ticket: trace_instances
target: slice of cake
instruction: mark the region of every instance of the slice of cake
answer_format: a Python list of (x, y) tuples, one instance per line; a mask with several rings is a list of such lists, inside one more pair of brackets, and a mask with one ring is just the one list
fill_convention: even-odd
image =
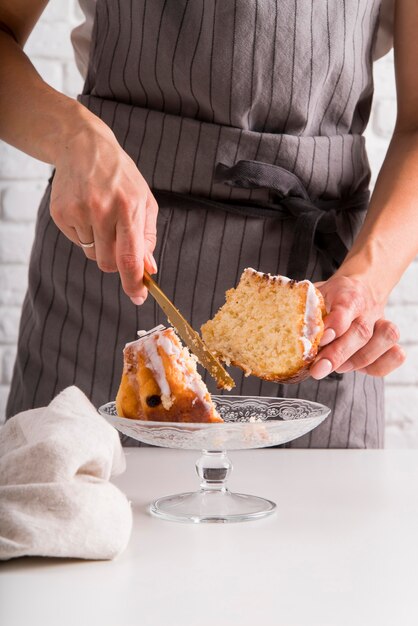
[(227, 364), (235, 365), (243, 369), (246, 375), (253, 375), (266, 380), (278, 382), (299, 382), (308, 376), (309, 366), (317, 355), (319, 343), (323, 333), (323, 317), (326, 312), (324, 302), (321, 294), (310, 281), (305, 280), (298, 282), (282, 276), (272, 276), (247, 267), (243, 273), (237, 287), (226, 292), (226, 302), (211, 320), (205, 323), (201, 329), (203, 339), (211, 351)]
[(181, 343), (173, 328), (159, 326), (147, 333), (139, 330), (140, 339), (126, 345), (124, 349), (124, 367), (121, 381), (116, 400), (116, 407), (119, 416), (135, 419), (168, 422), (223, 422), (218, 414), (207, 389), (196, 368), (196, 360)]

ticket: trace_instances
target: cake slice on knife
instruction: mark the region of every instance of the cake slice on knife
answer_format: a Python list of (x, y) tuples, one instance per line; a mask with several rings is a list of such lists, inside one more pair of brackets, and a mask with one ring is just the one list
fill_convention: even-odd
[(243, 273), (237, 287), (226, 292), (226, 301), (213, 318), (204, 324), (201, 329), (203, 341), (216, 356), (227, 364), (235, 365), (243, 369), (246, 375), (253, 375), (268, 381), (292, 383), (301, 381), (309, 376), (309, 368), (318, 353), (319, 344), (324, 330), (323, 318), (326, 312), (322, 295), (309, 280), (305, 280), (298, 282), (282, 276), (272, 276), (247, 267)]

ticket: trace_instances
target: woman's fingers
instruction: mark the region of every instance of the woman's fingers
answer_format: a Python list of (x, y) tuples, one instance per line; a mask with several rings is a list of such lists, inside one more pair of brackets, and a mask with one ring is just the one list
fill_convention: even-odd
[(156, 262), (154, 258), (153, 253), (156, 244), (158, 205), (154, 197), (150, 191), (147, 198), (147, 201), (144, 232), (144, 237), (145, 255), (144, 259), (145, 269), (151, 274), (155, 274), (158, 270)]
[(324, 333), (321, 343), (322, 350), (310, 370), (311, 376), (319, 380), (323, 378), (343, 365), (352, 355), (363, 347), (373, 336), (374, 317), (373, 312), (375, 305), (363, 284), (356, 280), (341, 276), (335, 276), (318, 286), (322, 293), (328, 313), (324, 320)]
[(373, 335), (373, 326), (365, 317), (359, 317), (351, 321), (348, 329), (344, 334), (322, 349), (317, 360), (311, 368), (310, 373), (314, 378), (319, 379), (323, 378), (333, 371), (341, 367), (350, 357), (367, 343)]
[(378, 359), (393, 347), (399, 339), (399, 332), (396, 326), (387, 320), (383, 319), (378, 320), (374, 325), (366, 318), (360, 316), (354, 320), (346, 333), (321, 350), (320, 355), (310, 371), (311, 375), (319, 380), (333, 371), (343, 373), (367, 367)]
[(349, 328), (344, 334), (322, 349), (315, 363), (311, 368), (310, 372), (313, 378), (320, 379), (341, 367), (350, 357), (367, 343), (371, 338), (373, 334), (373, 326), (367, 322), (365, 318), (358, 318), (353, 320)]
[(102, 200), (92, 197), (80, 212), (76, 226), (77, 233), (81, 243), (90, 242), (94, 242), (94, 247), (82, 247), (84, 253), (89, 259), (96, 260), (99, 269), (107, 273), (117, 272), (118, 270), (115, 258), (115, 243), (116, 235), (115, 220), (113, 208), (115, 200), (110, 199)]
[[(115, 254), (115, 248), (116, 230), (112, 222), (108, 226), (106, 229), (94, 229), (95, 251), (96, 259), (99, 269), (106, 273), (114, 273), (118, 271)], [(89, 250), (84, 249), (85, 253)]]
[[(81, 248), (82, 248), (88, 259), (95, 261), (96, 259), (96, 253), (95, 246), (90, 248), (83, 248), (80, 243), (80, 238), (78, 232), (76, 228), (67, 224), (62, 220), (58, 220), (57, 216), (53, 216), (53, 219), (56, 225), (66, 237), (76, 245)], [(90, 241), (94, 240), (92, 238)]]
[(156, 244), (157, 224), (158, 205), (154, 197), (150, 191), (147, 196), (145, 217), (144, 236), (144, 242), (146, 251), (153, 253)]
[[(60, 219), (55, 220), (58, 227), (71, 241), (80, 247), (88, 258), (96, 261), (99, 268), (105, 272), (119, 272), (124, 290), (138, 304), (142, 304), (147, 296), (147, 291), (142, 282), (144, 261), (150, 273), (157, 273), (157, 266), (152, 253), (156, 242), (156, 223), (158, 208), (155, 200), (150, 193), (150, 201), (144, 209), (133, 208), (130, 201), (123, 197), (115, 200), (113, 207), (96, 207), (92, 212), (87, 205), (83, 211), (77, 209), (77, 222), (74, 226), (70, 226)], [(88, 244), (93, 242), (95, 246), (82, 248), (81, 243)], [(87, 224), (89, 218), (93, 225)]]
[(147, 296), (147, 290), (143, 283), (144, 261), (144, 239), (145, 207), (133, 210), (128, 207), (120, 213), (120, 218), (116, 225), (116, 235), (115, 258), (124, 291), (132, 300), (135, 304), (139, 305), (143, 303)]
[(324, 321), (325, 331), (329, 329), (333, 330), (336, 337), (339, 337), (349, 330), (354, 319), (358, 318), (363, 312), (367, 310), (367, 304), (362, 293), (351, 287), (346, 289), (341, 289), (333, 293), (326, 294), (325, 301), (329, 312)]
[(147, 296), (147, 291), (143, 283), (143, 277), (144, 261), (143, 250), (139, 250), (131, 235), (124, 227), (117, 226), (116, 253), (116, 262), (124, 291), (132, 300), (137, 305), (143, 304)]
[[(82, 224), (74, 226), (76, 238), (76, 242), (75, 243), (81, 247), (85, 255), (91, 260), (97, 260), (96, 251), (97, 251), (96, 246), (95, 238), (92, 227), (87, 224)], [(93, 243), (95, 245), (87, 247), (83, 247), (82, 243), (86, 245)]]
[(55, 224), (68, 239), (78, 246), (80, 246), (79, 241), (76, 230), (72, 227), (68, 226), (65, 224), (60, 224), (55, 220), (54, 219)]
[(96, 253), (95, 246), (87, 248), (82, 248), (81, 243), (90, 243), (94, 241), (93, 229), (84, 216), (84, 211), (78, 203), (69, 203), (65, 206), (60, 197), (51, 199), (50, 210), (50, 215), (56, 225), (67, 238), (83, 250), (86, 256), (91, 260), (96, 260)]
[(144, 259), (144, 267), (148, 272), (150, 274), (156, 274), (158, 270), (157, 264), (153, 255), (151, 252), (146, 252)]
[(406, 358), (406, 355), (404, 351), (399, 345), (395, 345), (372, 363), (360, 370), (362, 373), (366, 373), (372, 376), (378, 376), (380, 377), (385, 376), (403, 364)]
[[(87, 224), (84, 224), (79, 226), (75, 226), (75, 229), (80, 245), (91, 245), (94, 241), (94, 237), (93, 230), (91, 226)], [(88, 249), (90, 248), (85, 248)]]
[(351, 355), (341, 366), (337, 368), (337, 372), (341, 373), (345, 373), (355, 369), (361, 369), (366, 367), (373, 363), (399, 342), (399, 332), (397, 327), (391, 322), (385, 319), (378, 319), (375, 325), (373, 335), (369, 341), (359, 350)]

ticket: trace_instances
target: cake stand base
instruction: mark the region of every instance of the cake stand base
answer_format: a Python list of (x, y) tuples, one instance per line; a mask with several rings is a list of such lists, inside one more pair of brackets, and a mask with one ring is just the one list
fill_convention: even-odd
[(255, 496), (233, 493), (227, 489), (210, 491), (203, 489), (196, 492), (192, 492), (159, 498), (151, 504), (150, 511), (156, 517), (170, 521), (198, 523), (226, 523), (248, 521), (262, 518), (272, 514), (276, 508), (276, 504), (269, 500)]
[(159, 498), (151, 504), (150, 511), (154, 516), (170, 521), (198, 523), (204, 522), (221, 523), (249, 521), (262, 518), (273, 513), (277, 507), (274, 502), (255, 496), (233, 493), (226, 486), (228, 478), (232, 469), (232, 465), (225, 451), (213, 451), (203, 450), (202, 455), (196, 463), (196, 471), (201, 480), (199, 491), (185, 493)]

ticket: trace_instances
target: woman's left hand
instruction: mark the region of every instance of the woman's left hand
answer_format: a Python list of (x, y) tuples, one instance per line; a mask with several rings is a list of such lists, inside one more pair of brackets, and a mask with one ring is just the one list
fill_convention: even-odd
[(315, 284), (323, 295), (328, 313), (324, 320), (325, 330), (320, 346), (323, 346), (310, 370), (311, 376), (316, 379), (322, 379), (333, 371), (344, 373), (356, 370), (375, 376), (385, 376), (402, 364), (405, 359), (405, 353), (398, 344), (399, 338), (398, 328), (391, 322), (384, 318), (384, 303), (378, 302), (370, 287), (360, 279), (339, 275), (335, 275), (325, 282)]

